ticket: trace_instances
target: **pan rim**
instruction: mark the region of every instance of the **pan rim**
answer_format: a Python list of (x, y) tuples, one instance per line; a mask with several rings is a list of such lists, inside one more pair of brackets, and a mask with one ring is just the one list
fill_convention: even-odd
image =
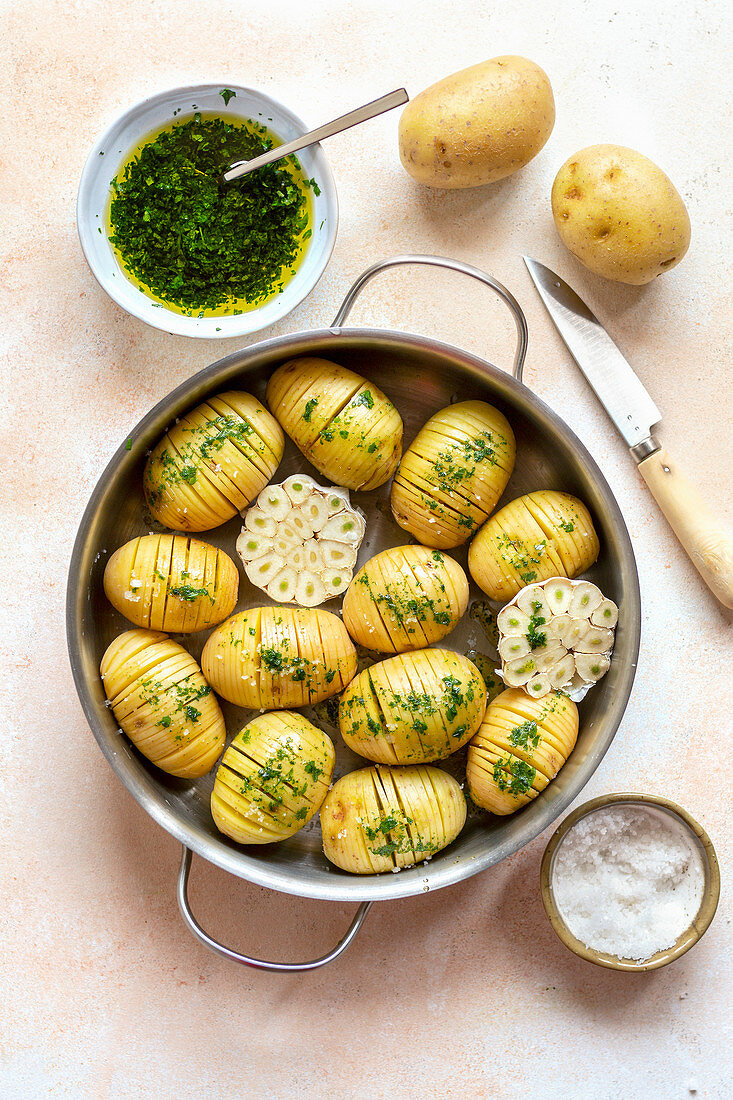
[(639, 579), (632, 544), (621, 510), (604, 475), (589, 451), (564, 420), (527, 386), (479, 356), (445, 342), (398, 330), (366, 327), (304, 329), (257, 342), (221, 358), (179, 384), (152, 407), (128, 436), (146, 446), (159, 435), (161, 418), (173, 419), (188, 404), (229, 381), (230, 376), (256, 368), (264, 357), (276, 358), (283, 348), (296, 355), (298, 345), (325, 343), (351, 347), (370, 341), (450, 358), (455, 366), (496, 387), (533, 419), (541, 419), (570, 448), (602, 497), (607, 517), (618, 536), (629, 590), (625, 595), (628, 654), (612, 706), (602, 716), (602, 734), (589, 750), (567, 791), (548, 789), (539, 805), (537, 799), (511, 818), (511, 837), (488, 846), (480, 855), (450, 860), (451, 847), (445, 849), (438, 867), (426, 862), (395, 875), (354, 876), (334, 871), (333, 880), (313, 882), (299, 876), (297, 867), (263, 863), (212, 838), (189, 822), (185, 824), (165, 800), (151, 772), (134, 773), (125, 767), (98, 721), (98, 705), (84, 672), (78, 616), (88, 585), (80, 569), (101, 498), (128, 451), (124, 443), (115, 451), (98, 479), (81, 518), (70, 560), (66, 598), (66, 627), (69, 658), (76, 688), (86, 720), (103, 754), (117, 776), (141, 807), (170, 835), (204, 859), (241, 879), (284, 893), (307, 898), (345, 902), (393, 900), (451, 886), (498, 863), (518, 851), (551, 825), (582, 791), (607, 752), (623, 718), (635, 678), (640, 641), (641, 619)]

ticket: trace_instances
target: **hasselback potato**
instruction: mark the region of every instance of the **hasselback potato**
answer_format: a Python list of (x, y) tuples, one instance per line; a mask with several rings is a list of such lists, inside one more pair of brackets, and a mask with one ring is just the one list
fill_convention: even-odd
[(425, 647), (443, 638), (454, 629), (467, 608), (469, 591), (466, 575), (457, 562), (436, 550), (411, 545), (388, 549), (371, 558), (351, 581), (343, 600), (343, 620), (350, 635), (359, 644), (382, 653), (396, 653)]
[(225, 522), (248, 505), (271, 479), (281, 460), (284, 448), (284, 436), (276, 420), (253, 395), (239, 391), (231, 391), (212, 397), (181, 417), (171, 426), (152, 452), (146, 465), (143, 482), (148, 507), (155, 519), (166, 527), (192, 532), (208, 530)]
[(339, 728), (344, 741), (354, 751), (368, 759), (387, 764), (425, 763), (445, 758), (465, 744), (479, 727), (486, 708), (486, 688), (477, 668), (466, 658), (452, 651), (430, 648), (398, 655), (371, 666), (354, 678), (342, 695), (339, 706)]
[(413, 865), (429, 858), (454, 840), (462, 830), (466, 817), (466, 802), (459, 785), (453, 777), (437, 768), (426, 766), (394, 768), (375, 766), (351, 772), (336, 782), (323, 803), (320, 816), (324, 853), (327, 859), (342, 869), (357, 874), (379, 873)]
[(102, 659), (100, 670), (106, 693), (117, 722), (139, 751), (164, 772), (182, 778), (197, 778), (210, 771), (225, 745), (225, 724), (219, 705), (194, 658), (184, 649), (161, 632), (135, 629), (118, 636), (108, 647)]
[(324, 610), (269, 606), (250, 609), (232, 616), (213, 631), (206, 643), (201, 657), (204, 674), (216, 692), (228, 701), (243, 707), (262, 709), (296, 708), (321, 701), (341, 691), (354, 676), (357, 662), (356, 652), (343, 624), (337, 616)]
[(175, 633), (190, 633), (215, 625), (230, 615), (236, 605), (238, 592), (238, 571), (233, 561), (224, 551), (186, 535), (151, 534), (132, 539), (114, 552), (107, 564), (104, 575), (104, 591), (111, 604), (136, 626)]
[(466, 401), (451, 405), (434, 414), (423, 427), (400, 461), (391, 490), (391, 507), (396, 522), (426, 546), (442, 549), (460, 546), (483, 524), (495, 506), (511, 475), (515, 459), (515, 441), (512, 429), (504, 415), (488, 403), (480, 401)]
[(267, 385), (267, 403), (279, 422), (311, 464), (335, 484), (354, 490), (369, 490), (384, 484), (393, 474), (401, 455), (403, 427), (401, 417), (388, 397), (372, 383), (347, 368), (320, 358), (302, 358), (289, 361), (275, 371)]
[(289, 711), (275, 711), (260, 715), (242, 729), (229, 745), (218, 768), (211, 797), (211, 811), (216, 826), (223, 833), (241, 844), (262, 844), (285, 839), (301, 829), (316, 813), (328, 792), (333, 772), (335, 754), (333, 744), (325, 734), (300, 714)]
[(477, 805), (497, 815), (511, 814), (534, 799), (557, 774), (572, 752), (577, 738), (579, 721), (576, 704), (562, 692), (554, 691), (540, 699), (531, 698), (522, 689), (510, 688), (498, 695), (489, 705), (483, 722), (469, 745), (466, 774), (470, 795)]
[(471, 575), (484, 592), (493, 599), (504, 602), (511, 600), (525, 585), (559, 576), (573, 578), (588, 569), (595, 561), (599, 552), (599, 542), (587, 507), (576, 497), (554, 490), (539, 490), (511, 501), (488, 520), (474, 538), (469, 549), (468, 564)]

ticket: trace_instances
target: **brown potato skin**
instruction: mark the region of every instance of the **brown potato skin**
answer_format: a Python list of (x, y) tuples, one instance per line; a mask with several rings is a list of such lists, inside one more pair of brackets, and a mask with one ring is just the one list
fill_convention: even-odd
[(551, 85), (545, 72), (531, 60), (516, 56), (500, 56), (465, 69), (442, 79), (419, 94), (404, 108), (399, 125), (399, 153), (404, 169), (419, 183), (438, 188), (454, 189), (480, 186), (505, 178), (523, 167), (538, 154), (550, 137), (555, 122), (555, 107)]
[(629, 148), (608, 144), (586, 147), (567, 160), (555, 177), (551, 197), (553, 218), (562, 241), (578, 260), (593, 272), (610, 280), (635, 285), (644, 285), (677, 265), (688, 251), (691, 237), (690, 219), (683, 200), (666, 174), (648, 158)]

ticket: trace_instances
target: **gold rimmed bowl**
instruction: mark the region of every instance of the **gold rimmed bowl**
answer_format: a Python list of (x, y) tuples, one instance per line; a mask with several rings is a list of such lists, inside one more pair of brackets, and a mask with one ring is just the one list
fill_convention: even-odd
[[(543, 904), (550, 923), (561, 941), (580, 958), (609, 969), (630, 972), (643, 972), (658, 969), (681, 957), (696, 944), (711, 924), (717, 908), (720, 892), (720, 875), (718, 861), (713, 844), (706, 832), (688, 812), (671, 800), (657, 796), (635, 793), (618, 793), (598, 797), (580, 806), (565, 818), (551, 838), (545, 850), (541, 866), (541, 892)], [(697, 913), (688, 928), (680, 935), (672, 946), (658, 951), (642, 962), (613, 955), (590, 947), (575, 936), (564, 921), (555, 899), (553, 887), (554, 867), (557, 854), (563, 841), (578, 822), (599, 810), (614, 805), (642, 806), (663, 812), (680, 822), (701, 854), (704, 871), (703, 896)]]

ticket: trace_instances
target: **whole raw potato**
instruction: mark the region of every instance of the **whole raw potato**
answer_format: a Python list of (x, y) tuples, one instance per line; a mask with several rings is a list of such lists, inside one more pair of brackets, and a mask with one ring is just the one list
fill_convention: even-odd
[(528, 163), (545, 145), (553, 129), (555, 118), (554, 98), (548, 76), (534, 63), (519, 56), (502, 56), (470, 67), (443, 79), (416, 96), (404, 109), (399, 123), (399, 153), (404, 168), (417, 182), (440, 188), (469, 188), (490, 183), (510, 175)]
[(562, 166), (553, 184), (551, 202), (556, 227), (565, 245), (590, 270), (610, 280), (638, 285), (647, 283), (679, 263), (690, 245), (690, 221), (684, 202), (668, 177), (649, 159), (631, 149), (615, 145), (595, 145), (580, 151)]

